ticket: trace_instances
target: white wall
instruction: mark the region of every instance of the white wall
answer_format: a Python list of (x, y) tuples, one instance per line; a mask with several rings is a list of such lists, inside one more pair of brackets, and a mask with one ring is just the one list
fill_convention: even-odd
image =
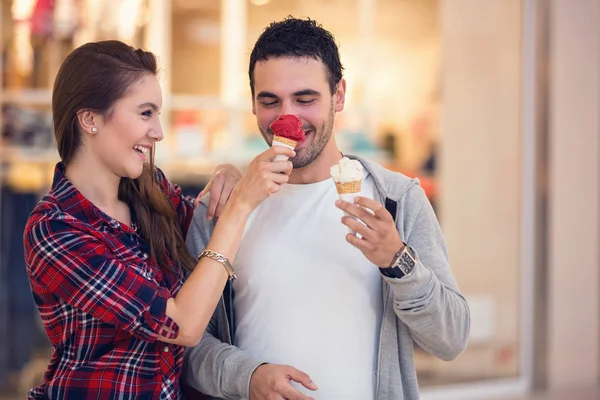
[(549, 271), (548, 382), (551, 387), (596, 383), (599, 373), (600, 261), (599, 253), (600, 243), (600, 139), (600, 0), (552, 0), (550, 22), (551, 69), (550, 82), (550, 142)]
[[(440, 187), (440, 218), (449, 248), (452, 266), (463, 292), (468, 296), (481, 295), (493, 303), (493, 342), (517, 344), (519, 333), (520, 238), (521, 132), (521, 69), (522, 13), (520, 0), (447, 0), (441, 2), (442, 42), (442, 97)], [(475, 316), (473, 323), (475, 330), (482, 321)]]

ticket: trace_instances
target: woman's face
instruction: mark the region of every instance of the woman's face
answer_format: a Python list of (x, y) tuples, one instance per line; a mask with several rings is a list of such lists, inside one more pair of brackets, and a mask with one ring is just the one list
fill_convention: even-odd
[(90, 139), (90, 149), (98, 159), (100, 164), (104, 165), (119, 177), (138, 178), (142, 173), (144, 163), (150, 161), (154, 143), (163, 139), (163, 133), (159, 118), (159, 112), (162, 106), (162, 95), (158, 78), (152, 74), (146, 74), (138, 81), (131, 85), (125, 96), (116, 102), (107, 116), (98, 118), (97, 131)]

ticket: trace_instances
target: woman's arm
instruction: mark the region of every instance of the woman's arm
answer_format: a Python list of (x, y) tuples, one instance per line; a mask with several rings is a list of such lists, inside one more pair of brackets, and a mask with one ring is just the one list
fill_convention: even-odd
[(218, 218), (223, 211), (224, 207), (237, 183), (242, 178), (242, 173), (232, 165), (226, 164), (217, 166), (205, 188), (200, 192), (196, 198), (187, 196), (183, 196), (181, 188), (177, 185), (170, 182), (159, 168), (155, 168), (156, 177), (162, 190), (174, 206), (184, 238), (186, 237), (187, 232), (194, 210), (197, 206), (198, 202), (205, 195), (210, 194), (208, 219)]
[[(274, 146), (255, 158), (249, 166), (246, 172), (233, 191), (219, 219), (207, 248), (223, 255), (232, 263), (237, 252), (248, 216), (266, 197), (279, 191), (280, 185), (286, 183), (292, 168), (291, 162), (272, 162), (277, 153), (292, 157), (296, 154), (289, 149), (285, 150), (280, 146)], [(196, 267), (176, 296), (168, 300), (166, 313), (179, 327), (178, 336), (174, 338), (160, 337), (163, 341), (180, 345), (191, 346), (198, 344), (223, 290), (229, 276), (224, 267), (217, 261), (205, 257), (200, 259)]]

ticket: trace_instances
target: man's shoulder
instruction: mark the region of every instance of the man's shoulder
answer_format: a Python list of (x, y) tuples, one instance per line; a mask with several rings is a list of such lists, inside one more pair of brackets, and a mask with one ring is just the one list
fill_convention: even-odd
[(210, 221), (207, 219), (208, 207), (210, 198), (210, 194), (206, 194), (199, 201), (197, 206), (194, 210), (192, 221), (188, 233), (189, 237), (191, 232), (193, 236), (201, 235), (209, 238), (211, 236), (215, 226), (215, 220)]
[(197, 206), (194, 211), (194, 218), (201, 217), (205, 216), (207, 214), (210, 198), (210, 193), (206, 193), (208, 194), (203, 195), (198, 202)]

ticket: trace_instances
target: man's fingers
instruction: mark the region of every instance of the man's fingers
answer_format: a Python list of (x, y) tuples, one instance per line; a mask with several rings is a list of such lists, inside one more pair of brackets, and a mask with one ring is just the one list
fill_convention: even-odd
[(344, 216), (342, 219), (342, 223), (355, 232), (359, 234), (363, 239), (367, 240), (372, 241), (376, 240), (375, 236), (375, 232), (365, 224), (360, 221), (348, 216)]
[(289, 157), (293, 157), (296, 155), (295, 151), (289, 148), (282, 146), (273, 146), (268, 149), (259, 156), (260, 160), (269, 162), (273, 160), (277, 155), (284, 155)]
[(355, 204), (366, 208), (373, 211), (374, 215), (380, 220), (385, 221), (393, 221), (393, 217), (391, 215), (383, 205), (377, 201), (367, 198), (361, 196), (355, 197)]
[(271, 172), (280, 173), (290, 174), (293, 168), (293, 165), (291, 161), (276, 161), (271, 164), (271, 169), (270, 167)]
[(309, 375), (292, 367), (287, 371), (289, 378), (301, 384), (308, 389), (313, 390), (317, 390), (318, 388), (316, 384), (312, 381)]
[(372, 214), (369, 209), (363, 207), (359, 205), (340, 200), (337, 200), (335, 205), (343, 211), (346, 212), (352, 216), (356, 217), (362, 221), (371, 228), (374, 228), (378, 220), (377, 217)]
[(289, 175), (278, 173), (271, 173), (271, 178), (273, 181), (279, 185), (281, 185), (287, 183), (289, 180)]
[(359, 238), (355, 235), (348, 233), (346, 236), (346, 241), (364, 253), (365, 252), (373, 251), (375, 247), (375, 245), (371, 242), (364, 239)]
[(286, 382), (276, 389), (278, 393), (282, 395), (285, 399), (290, 400), (311, 400), (312, 398), (301, 393), (296, 389), (287, 381)]
[[(286, 372), (288, 379), (292, 380), (301, 384), (305, 387), (310, 390), (316, 390), (318, 389), (316, 385), (310, 378), (307, 374), (292, 367), (289, 367)], [(278, 390), (286, 399), (291, 400), (311, 400), (312, 398), (301, 393), (296, 389), (287, 381), (287, 385), (282, 385)]]

